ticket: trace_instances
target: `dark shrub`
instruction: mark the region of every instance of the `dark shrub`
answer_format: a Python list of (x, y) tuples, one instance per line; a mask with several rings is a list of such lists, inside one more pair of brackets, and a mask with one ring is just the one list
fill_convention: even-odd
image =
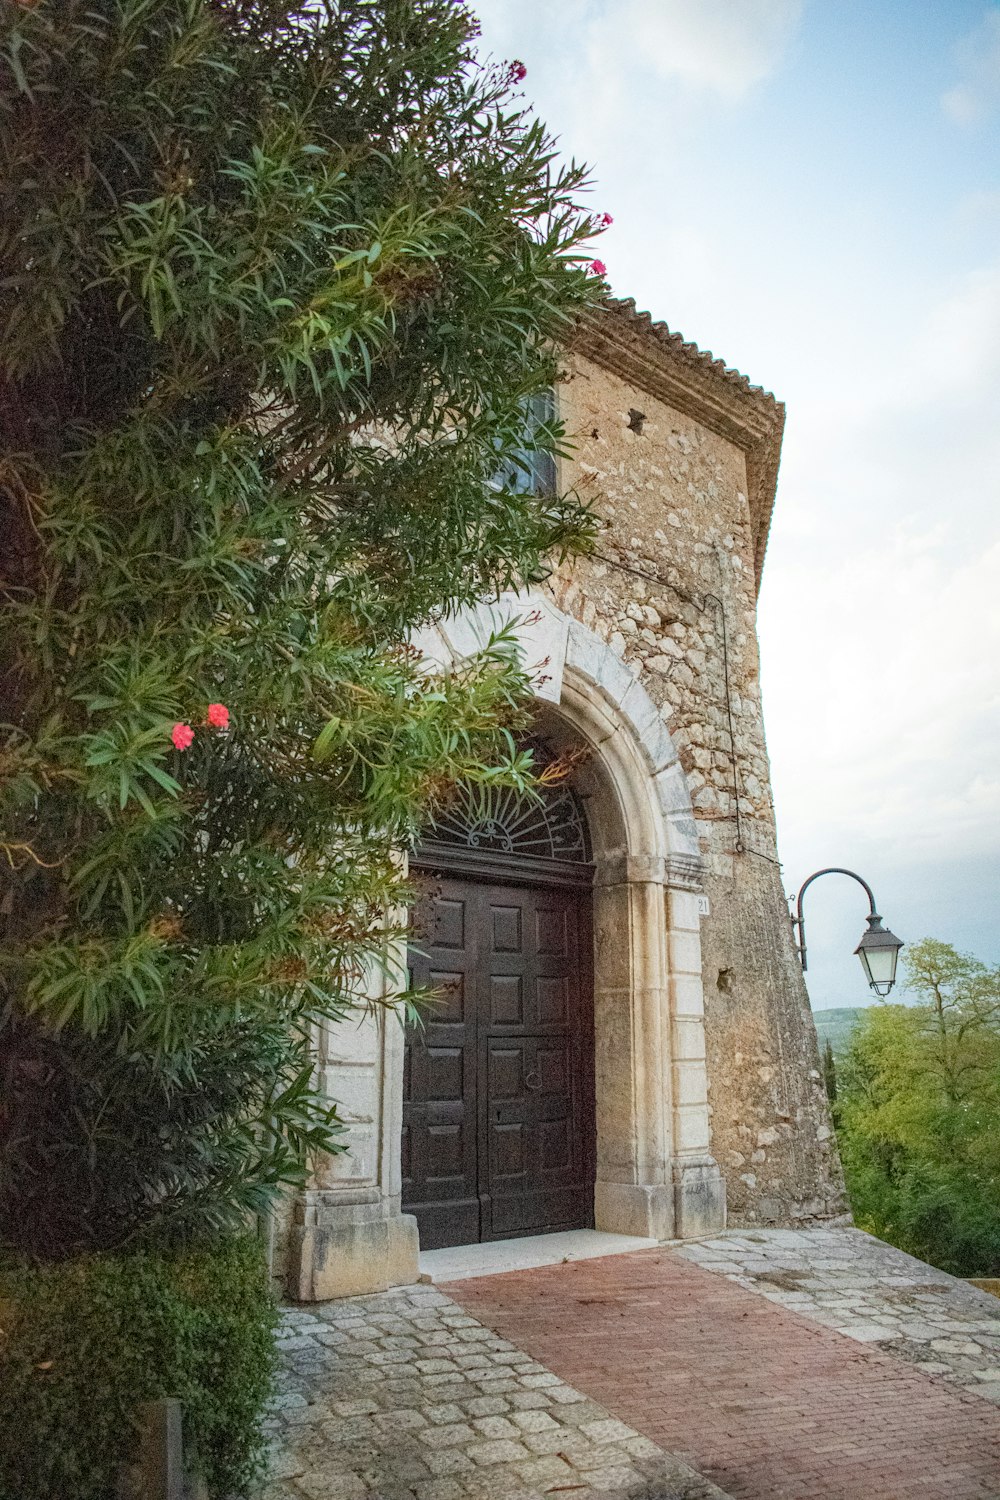
[(277, 1313), (260, 1244), (249, 1236), (174, 1254), (124, 1253), (87, 1256), (41, 1267), (8, 1258), (0, 1269), (0, 1500), (112, 1500), (119, 1466), (133, 1455), (139, 1403), (165, 1395), (183, 1402), (185, 1427), (213, 1497), (246, 1490), (262, 1469), (263, 1442), (258, 1425), (273, 1379), (273, 1334)]

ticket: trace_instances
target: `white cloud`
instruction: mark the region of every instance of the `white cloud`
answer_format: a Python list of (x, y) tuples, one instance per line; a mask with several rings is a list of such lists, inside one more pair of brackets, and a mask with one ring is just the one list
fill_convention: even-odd
[(960, 125), (976, 125), (988, 119), (1000, 106), (1000, 8), (992, 7), (985, 11), (979, 26), (959, 43), (956, 54), (960, 75), (958, 82), (942, 95), (941, 103), (946, 114)]
[[(1000, 823), (1000, 677), (1000, 511), (997, 506), (1000, 436), (993, 414), (1000, 406), (1000, 264), (971, 273), (939, 294), (905, 344), (864, 371), (839, 405), (801, 398), (791, 408), (784, 468), (762, 603), (765, 693), (781, 826), (792, 849), (800, 842), (857, 841), (889, 851), (901, 862), (995, 854)], [(802, 671), (790, 671), (785, 643), (794, 637)]]
[(635, 59), (662, 77), (736, 101), (778, 68), (802, 13), (802, 0), (631, 0), (606, 8), (600, 29), (602, 41), (619, 40), (616, 52), (628, 47)]
[[(1000, 189), (980, 189), (967, 194), (956, 203), (955, 216), (956, 223), (963, 231), (992, 230), (1000, 230)], [(1000, 233), (995, 233), (995, 239), (1000, 242)]]
[(987, 383), (1000, 381), (1000, 265), (971, 272), (929, 317), (926, 331), (921, 343), (921, 364), (924, 377), (943, 392), (957, 392), (965, 400), (974, 399)]
[(573, 149), (598, 137), (635, 136), (637, 108), (642, 112), (643, 137), (658, 139), (679, 124), (699, 95), (706, 101), (737, 103), (779, 67), (800, 20), (804, 0), (564, 0), (539, 6), (538, 0), (480, 0), (476, 8), (482, 24), (483, 51), (498, 57), (517, 56), (529, 64), (528, 90), (552, 125), (569, 130)]

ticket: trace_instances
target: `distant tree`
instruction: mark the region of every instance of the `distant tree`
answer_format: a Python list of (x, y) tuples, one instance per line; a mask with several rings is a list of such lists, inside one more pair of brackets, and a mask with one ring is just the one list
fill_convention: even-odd
[(837, 1069), (831, 1040), (827, 1038), (824, 1045), (822, 1060), (824, 1082), (828, 1098), (833, 1104), (837, 1098)]
[(859, 1020), (839, 1079), (838, 1136), (855, 1216), (863, 1226), (907, 1250), (959, 1275), (1000, 1273), (1000, 969), (992, 968), (942, 942), (926, 938), (904, 954), (906, 985), (916, 1004), (872, 1006)]

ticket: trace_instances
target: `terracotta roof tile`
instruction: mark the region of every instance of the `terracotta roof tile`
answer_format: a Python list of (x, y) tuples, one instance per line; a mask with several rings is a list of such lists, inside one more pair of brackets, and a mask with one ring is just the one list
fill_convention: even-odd
[(691, 363), (721, 376), (734, 385), (748, 392), (762, 397), (777, 406), (776, 397), (762, 386), (752, 383), (749, 378), (709, 351), (703, 350), (695, 343), (687, 340), (679, 333), (671, 329), (664, 320), (654, 320), (650, 312), (639, 309), (634, 298), (618, 298), (608, 297), (605, 305), (612, 315), (630, 325), (637, 333), (644, 333), (669, 346)]

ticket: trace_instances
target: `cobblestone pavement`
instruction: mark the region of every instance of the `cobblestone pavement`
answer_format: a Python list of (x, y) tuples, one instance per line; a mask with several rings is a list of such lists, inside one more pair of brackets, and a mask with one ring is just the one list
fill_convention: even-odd
[(430, 1286), (416, 1286), (372, 1297), (349, 1299), (286, 1312), (282, 1340), (285, 1371), (270, 1428), (273, 1438), (273, 1470), (265, 1500), (415, 1500), (538, 1500), (545, 1495), (567, 1500), (606, 1500), (729, 1500), (725, 1493), (514, 1346), (482, 1325), (448, 1297)]
[(858, 1230), (838, 1229), (731, 1231), (715, 1239), (678, 1247), (676, 1253), (786, 1308), (860, 1342), (874, 1344), (926, 1372), (961, 1386), (1000, 1406), (1000, 1299), (948, 1276)]
[[(981, 1349), (992, 1314), (986, 1298), (851, 1231), (805, 1231), (793, 1252), (774, 1236), (728, 1235), (698, 1247), (669, 1247), (453, 1283), (445, 1289), (473, 1315), (662, 1448), (676, 1453), (738, 1500), (1000, 1500), (1000, 1416), (993, 1405), (905, 1358), (907, 1339), (937, 1356), (925, 1334), (945, 1331), (923, 1304), (895, 1303), (894, 1296), (935, 1296), (935, 1315), (952, 1330), (974, 1306), (976, 1330), (962, 1335)], [(840, 1275), (848, 1299), (864, 1293), (873, 1308), (908, 1309), (896, 1338), (884, 1343), (857, 1336), (875, 1324), (859, 1305), (818, 1300)], [(817, 1300), (791, 1307), (777, 1305), (771, 1292), (788, 1290), (788, 1283), (765, 1279), (793, 1272)], [(816, 1310), (834, 1308), (838, 1327), (823, 1326)], [(695, 1262), (706, 1255), (712, 1270)]]

